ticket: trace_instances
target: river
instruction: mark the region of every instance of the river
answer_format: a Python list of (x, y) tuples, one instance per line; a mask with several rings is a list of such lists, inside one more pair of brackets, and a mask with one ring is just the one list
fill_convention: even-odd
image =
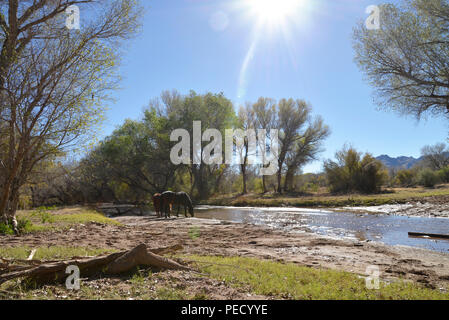
[(414, 232), (438, 234), (449, 234), (449, 218), (431, 218), (399, 216), (383, 214), (365, 214), (346, 212), (338, 212), (314, 209), (288, 208), (235, 207), (197, 206), (195, 210), (195, 217), (200, 218), (264, 226), (289, 232), (308, 232), (339, 239), (352, 239), (382, 242), (389, 245), (402, 245), (422, 248), (447, 253), (449, 252), (449, 240), (439, 240), (408, 237), (408, 232)]

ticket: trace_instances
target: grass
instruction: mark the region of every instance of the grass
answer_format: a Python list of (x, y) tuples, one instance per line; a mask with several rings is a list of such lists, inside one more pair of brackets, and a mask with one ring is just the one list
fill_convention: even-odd
[(232, 257), (188, 256), (189, 259), (203, 262), (198, 265), (203, 273), (207, 274), (213, 278), (221, 280), (234, 287), (248, 289), (256, 294), (288, 299), (301, 300), (409, 300), (420, 300), (424, 299), (435, 300), (449, 300), (449, 294), (422, 287), (416, 284), (401, 281), (388, 284), (382, 282), (380, 290), (367, 290), (364, 280), (353, 274), (345, 272), (329, 270), (322, 270), (290, 264), (283, 264), (278, 262), (264, 261), (252, 258)]
[[(425, 288), (413, 283), (400, 281), (389, 284), (382, 282), (380, 290), (368, 290), (365, 285), (365, 280), (354, 274), (340, 271), (324, 270), (251, 258), (234, 257), (196, 256), (189, 255), (180, 257), (196, 265), (203, 275), (191, 274), (199, 282), (207, 281), (205, 277), (224, 282), (226, 286), (233, 287), (242, 292), (266, 296), (276, 299), (311, 300), (352, 300), (449, 300), (449, 293)], [(0, 299), (10, 299), (13, 295), (22, 299), (83, 299), (87, 300), (108, 299), (119, 299), (208, 300), (208, 295), (203, 291), (190, 291), (189, 283), (184, 280), (185, 276), (173, 276), (165, 271), (155, 274), (149, 269), (141, 270), (137, 269), (120, 277), (99, 277), (82, 281), (81, 291), (69, 291), (62, 285), (48, 285), (37, 288), (27, 286), (14, 280), (1, 285)], [(44, 260), (66, 259), (75, 256), (91, 256), (114, 252), (109, 249), (54, 246), (37, 248), (35, 259)], [(12, 259), (26, 259), (32, 249), (25, 246), (14, 248), (0, 248), (0, 257)], [(12, 292), (11, 296), (5, 296), (5, 292)]]
[[(107, 253), (112, 253), (117, 250), (80, 247), (54, 246), (49, 247), (41, 247), (35, 248), (36, 250), (34, 257), (35, 260), (59, 260), (68, 259), (74, 257), (81, 257), (96, 256), (101, 255)], [(18, 259), (23, 260), (27, 259), (29, 255), (33, 248), (26, 246), (22, 246), (20, 247), (4, 247), (0, 248), (0, 257), (8, 259)]]
[(281, 206), (302, 207), (326, 207), (330, 208), (351, 206), (355, 207), (362, 206), (373, 206), (391, 204), (403, 204), (412, 201), (421, 201), (426, 198), (434, 197), (449, 196), (449, 185), (444, 185), (437, 189), (415, 188), (395, 188), (379, 194), (369, 195), (356, 194), (346, 195), (334, 195), (322, 193), (317, 193), (306, 195), (290, 195), (268, 194), (264, 195), (258, 194), (251, 194), (243, 196), (239, 195), (230, 195), (220, 196), (203, 201), (201, 204), (244, 207), (242, 206), (254, 206), (277, 207)]
[[(109, 218), (98, 212), (90, 209), (80, 207), (72, 208), (61, 208), (63, 209), (42, 207), (31, 211), (21, 211), (17, 212), (18, 228), (21, 234), (37, 233), (38, 232), (64, 230), (74, 226), (82, 224), (95, 223), (110, 225), (121, 226), (119, 222)], [(13, 235), (14, 233), (10, 225), (5, 225), (4, 223), (0, 223), (0, 235)]]
[[(169, 300), (192, 299), (207, 299), (207, 296), (202, 293), (189, 293), (183, 288), (178, 288), (176, 281), (170, 277), (163, 279), (164, 271), (160, 274), (155, 274), (149, 269), (142, 270), (137, 269), (119, 277), (95, 277), (89, 280), (82, 280), (80, 291), (75, 291), (67, 290), (63, 284), (56, 284), (37, 287), (28, 285), (24, 282), (17, 280), (12, 280), (0, 285), (0, 299), (52, 300), (61, 299), (82, 299), (86, 300), (115, 299)], [(63, 246), (54, 246), (50, 247), (38, 247), (34, 257), (35, 260), (60, 260), (78, 257), (96, 256), (114, 252), (115, 250), (100, 248), (70, 247)], [(0, 257), (7, 259), (26, 259), (29, 255), (32, 249), (26, 245), (21, 247), (5, 248), (0, 248)]]

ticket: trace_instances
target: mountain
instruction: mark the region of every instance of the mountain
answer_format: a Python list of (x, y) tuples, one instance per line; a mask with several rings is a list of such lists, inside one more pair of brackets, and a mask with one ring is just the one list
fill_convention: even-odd
[(376, 158), (376, 159), (380, 160), (387, 168), (393, 168), (410, 169), (421, 161), (424, 159), (422, 157), (417, 159), (413, 157), (409, 157), (401, 156), (402, 157), (393, 158), (387, 155), (382, 155)]

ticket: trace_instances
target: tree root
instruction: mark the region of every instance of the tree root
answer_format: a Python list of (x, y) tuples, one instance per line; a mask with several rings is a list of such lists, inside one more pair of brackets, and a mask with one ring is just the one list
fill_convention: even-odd
[(58, 282), (62, 282), (67, 278), (66, 269), (69, 266), (76, 265), (80, 269), (80, 273), (83, 278), (97, 273), (103, 273), (109, 275), (115, 275), (127, 272), (138, 266), (143, 266), (152, 267), (158, 269), (184, 270), (191, 271), (191, 269), (172, 260), (161, 256), (156, 253), (164, 253), (183, 249), (179, 245), (167, 248), (163, 248), (151, 250), (145, 244), (141, 244), (133, 249), (104, 256), (88, 258), (72, 258), (71, 260), (47, 262), (39, 262), (35, 264), (26, 266), (21, 266), (5, 264), (5, 259), (0, 266), (0, 281), (0, 285), (7, 281), (18, 278), (23, 278), (37, 284), (42, 284)]

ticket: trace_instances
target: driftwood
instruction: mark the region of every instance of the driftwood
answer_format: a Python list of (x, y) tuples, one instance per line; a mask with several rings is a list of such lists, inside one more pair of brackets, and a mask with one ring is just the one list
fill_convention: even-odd
[(449, 235), (438, 234), (424, 233), (410, 232), (408, 233), (409, 237), (425, 238), (442, 239), (449, 239)]
[(34, 261), (34, 263), (25, 266), (11, 265), (14, 261), (2, 259), (0, 262), (0, 284), (15, 278), (24, 278), (38, 284), (57, 282), (62, 282), (67, 278), (66, 267), (76, 265), (80, 269), (80, 273), (83, 278), (100, 272), (109, 275), (115, 275), (127, 272), (138, 266), (145, 266), (160, 269), (185, 270), (192, 270), (172, 260), (158, 255), (157, 253), (161, 254), (182, 249), (180, 245), (167, 248), (163, 248), (151, 250), (144, 244), (142, 244), (130, 250), (97, 257), (81, 258), (73, 258), (70, 260), (61, 261), (41, 262)]

